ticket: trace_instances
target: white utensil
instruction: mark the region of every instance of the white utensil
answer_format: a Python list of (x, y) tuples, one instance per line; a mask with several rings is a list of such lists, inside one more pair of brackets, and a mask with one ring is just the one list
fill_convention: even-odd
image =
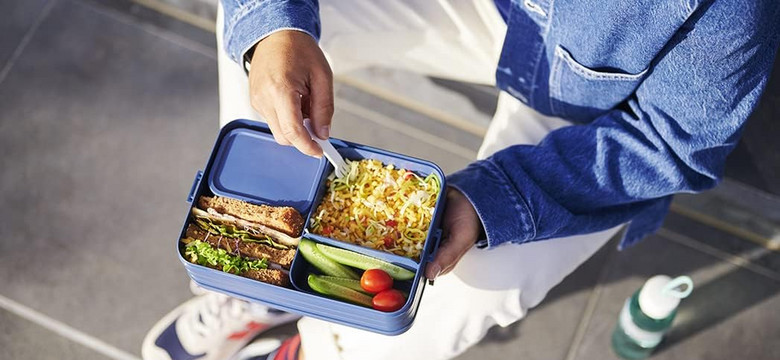
[(338, 178), (341, 178), (345, 176), (349, 173), (349, 167), (343, 158), (328, 140), (323, 140), (316, 136), (312, 129), (310, 119), (306, 118), (304, 121), (304, 125), (312, 139), (321, 147), (325, 156), (335, 168), (335, 173)]

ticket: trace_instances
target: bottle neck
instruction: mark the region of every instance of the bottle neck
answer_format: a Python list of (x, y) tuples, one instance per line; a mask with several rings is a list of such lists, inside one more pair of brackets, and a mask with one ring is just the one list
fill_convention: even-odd
[(677, 311), (675, 308), (669, 315), (662, 319), (655, 319), (645, 314), (642, 310), (639, 303), (639, 290), (630, 298), (629, 307), (629, 312), (632, 320), (641, 329), (652, 332), (663, 331), (670, 327), (676, 315)]

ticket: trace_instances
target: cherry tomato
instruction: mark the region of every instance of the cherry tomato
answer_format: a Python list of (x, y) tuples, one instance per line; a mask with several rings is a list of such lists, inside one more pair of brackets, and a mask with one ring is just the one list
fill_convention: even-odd
[(381, 292), (375, 295), (372, 300), (372, 304), (374, 309), (382, 311), (389, 312), (395, 311), (399, 309), (403, 306), (406, 301), (406, 299), (403, 294), (399, 291), (395, 289), (390, 289)]
[(393, 284), (393, 279), (384, 271), (380, 269), (369, 269), (364, 272), (361, 278), (360, 284), (363, 289), (370, 293), (375, 294), (392, 288)]

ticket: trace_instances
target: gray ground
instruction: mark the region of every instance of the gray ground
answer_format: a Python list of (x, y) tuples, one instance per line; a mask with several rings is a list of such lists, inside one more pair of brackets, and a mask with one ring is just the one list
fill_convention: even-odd
[[(120, 1), (36, 0), (0, 0), (0, 191), (0, 275), (0, 359), (72, 359), (131, 358), (140, 356), (140, 343), (148, 327), (190, 295), (184, 270), (176, 259), (173, 246), (186, 210), (185, 199), (195, 172), (203, 166), (217, 131), (217, 77), (213, 35), (136, 5)], [(744, 150), (728, 169), (733, 176), (713, 192), (678, 197), (663, 229), (637, 246), (620, 253), (613, 241), (551, 292), (546, 300), (522, 321), (509, 327), (492, 329), (484, 341), (459, 359), (613, 359), (608, 340), (623, 301), (648, 277), (659, 273), (692, 275), (697, 289), (683, 304), (673, 330), (654, 359), (780, 359), (780, 255), (776, 252), (780, 235), (780, 199), (770, 194), (776, 180), (755, 155), (759, 145), (741, 145)], [(496, 98), (493, 90), (373, 68), (338, 80), (334, 136), (430, 159), (450, 173), (472, 160)], [(777, 119), (778, 83), (776, 76), (759, 116)], [(468, 118), (476, 127), (462, 124)], [(777, 162), (767, 164), (775, 171)]]

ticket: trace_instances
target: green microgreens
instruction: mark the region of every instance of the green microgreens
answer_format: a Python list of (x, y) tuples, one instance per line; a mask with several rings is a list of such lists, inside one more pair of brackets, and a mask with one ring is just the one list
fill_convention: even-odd
[(218, 235), (233, 238), (238, 238), (247, 242), (254, 242), (268, 245), (274, 248), (284, 250), (289, 249), (289, 247), (278, 243), (272, 240), (269, 236), (265, 235), (261, 238), (254, 235), (247, 230), (239, 229), (233, 225), (217, 224), (206, 218), (196, 218), (195, 221), (200, 228), (214, 235)]
[(210, 267), (220, 268), (225, 272), (236, 274), (240, 274), (250, 270), (256, 270), (265, 269), (268, 267), (266, 259), (256, 260), (234, 256), (229, 254), (226, 250), (213, 248), (209, 243), (199, 240), (188, 242), (188, 244), (185, 248), (185, 257), (191, 262)]

